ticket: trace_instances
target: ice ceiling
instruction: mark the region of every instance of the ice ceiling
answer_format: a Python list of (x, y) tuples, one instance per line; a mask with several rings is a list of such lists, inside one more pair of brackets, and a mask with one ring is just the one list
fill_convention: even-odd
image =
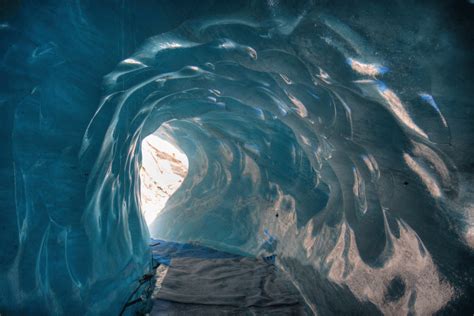
[[(288, 274), (314, 314), (360, 313), (431, 314), (439, 311), (472, 313), (474, 228), (473, 165), (472, 50), (470, 4), (410, 4), (369, 1), (355, 5), (305, 1), (200, 1), (194, 2), (52, 1), (41, 4), (28, 1), (6, 5), (0, 17), (2, 83), (0, 101), (2, 114), (1, 201), (0, 312), (103, 314), (118, 313), (134, 282), (150, 267), (149, 236), (182, 242), (193, 241), (232, 252), (256, 255), (276, 253), (276, 264)], [(169, 175), (166, 188), (159, 189), (150, 177), (157, 172)], [(148, 189), (161, 192), (167, 200), (159, 200)], [(154, 161), (149, 149), (168, 162)]]

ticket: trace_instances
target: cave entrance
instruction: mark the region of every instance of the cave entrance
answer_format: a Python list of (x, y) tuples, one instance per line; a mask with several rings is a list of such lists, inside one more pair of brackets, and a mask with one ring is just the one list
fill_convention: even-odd
[(142, 152), (142, 164), (140, 170), (141, 210), (146, 222), (149, 227), (164, 208), (168, 200), (171, 196), (181, 185), (188, 172), (189, 164), (187, 156), (176, 146), (162, 137), (159, 128), (156, 132), (143, 139), (141, 148)]

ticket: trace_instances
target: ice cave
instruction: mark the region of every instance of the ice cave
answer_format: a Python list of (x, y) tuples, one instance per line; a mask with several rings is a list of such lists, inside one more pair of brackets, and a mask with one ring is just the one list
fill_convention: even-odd
[(445, 1), (209, 0), (0, 0), (0, 315), (474, 315), (474, 2), (470, 0)]

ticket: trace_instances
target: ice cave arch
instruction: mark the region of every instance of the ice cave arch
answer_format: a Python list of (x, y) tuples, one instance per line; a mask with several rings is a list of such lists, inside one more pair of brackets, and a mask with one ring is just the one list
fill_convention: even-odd
[[(0, 313), (11, 314), (117, 314), (140, 278), (150, 270), (150, 236), (180, 242), (194, 242), (236, 254), (274, 256), (276, 266), (291, 279), (313, 314), (354, 313), (473, 313), (473, 257), (473, 151), (472, 78), (471, 4), (413, 3), (366, 1), (359, 5), (311, 1), (152, 1), (139, 4), (133, 1), (48, 1), (41, 5), (32, 1), (8, 4), (0, 13), (1, 55), (0, 70), (5, 82), (0, 86), (1, 138), (0, 236), (5, 249), (0, 256)], [(163, 157), (181, 161), (166, 166), (175, 181), (162, 210), (155, 216), (141, 215), (148, 181), (142, 169), (149, 160), (149, 135), (158, 135), (163, 141), (155, 146)], [(164, 154), (169, 143), (180, 148)]]
[(176, 190), (180, 187), (188, 172), (189, 161), (187, 156), (175, 145), (164, 139), (161, 133), (162, 129), (158, 129), (155, 133), (149, 135), (142, 140), (141, 149), (142, 160), (140, 170), (140, 208), (143, 215), (148, 226), (150, 226), (165, 206), (168, 200)]

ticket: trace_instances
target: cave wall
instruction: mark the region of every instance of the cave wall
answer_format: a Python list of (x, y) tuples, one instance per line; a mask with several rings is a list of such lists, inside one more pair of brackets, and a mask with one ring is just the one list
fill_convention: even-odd
[(105, 314), (118, 312), (127, 295), (149, 265), (148, 232), (139, 212), (140, 141), (163, 124), (170, 125), (170, 136), (191, 159), (188, 177), (150, 229), (152, 236), (180, 241), (194, 240), (220, 249), (256, 255), (276, 253), (278, 265), (292, 278), (314, 312), (325, 314), (350, 311), (397, 312), (471, 311), (472, 266), (464, 264), (472, 259), (472, 105), (471, 54), (469, 4), (459, 5), (366, 2), (362, 5), (304, 1), (268, 2), (148, 2), (106, 1), (44, 2), (26, 1), (3, 4), (0, 24), (1, 44), (0, 131), (2, 136), (0, 198), (3, 252), (0, 256), (0, 311), (51, 314), (76, 313)]

